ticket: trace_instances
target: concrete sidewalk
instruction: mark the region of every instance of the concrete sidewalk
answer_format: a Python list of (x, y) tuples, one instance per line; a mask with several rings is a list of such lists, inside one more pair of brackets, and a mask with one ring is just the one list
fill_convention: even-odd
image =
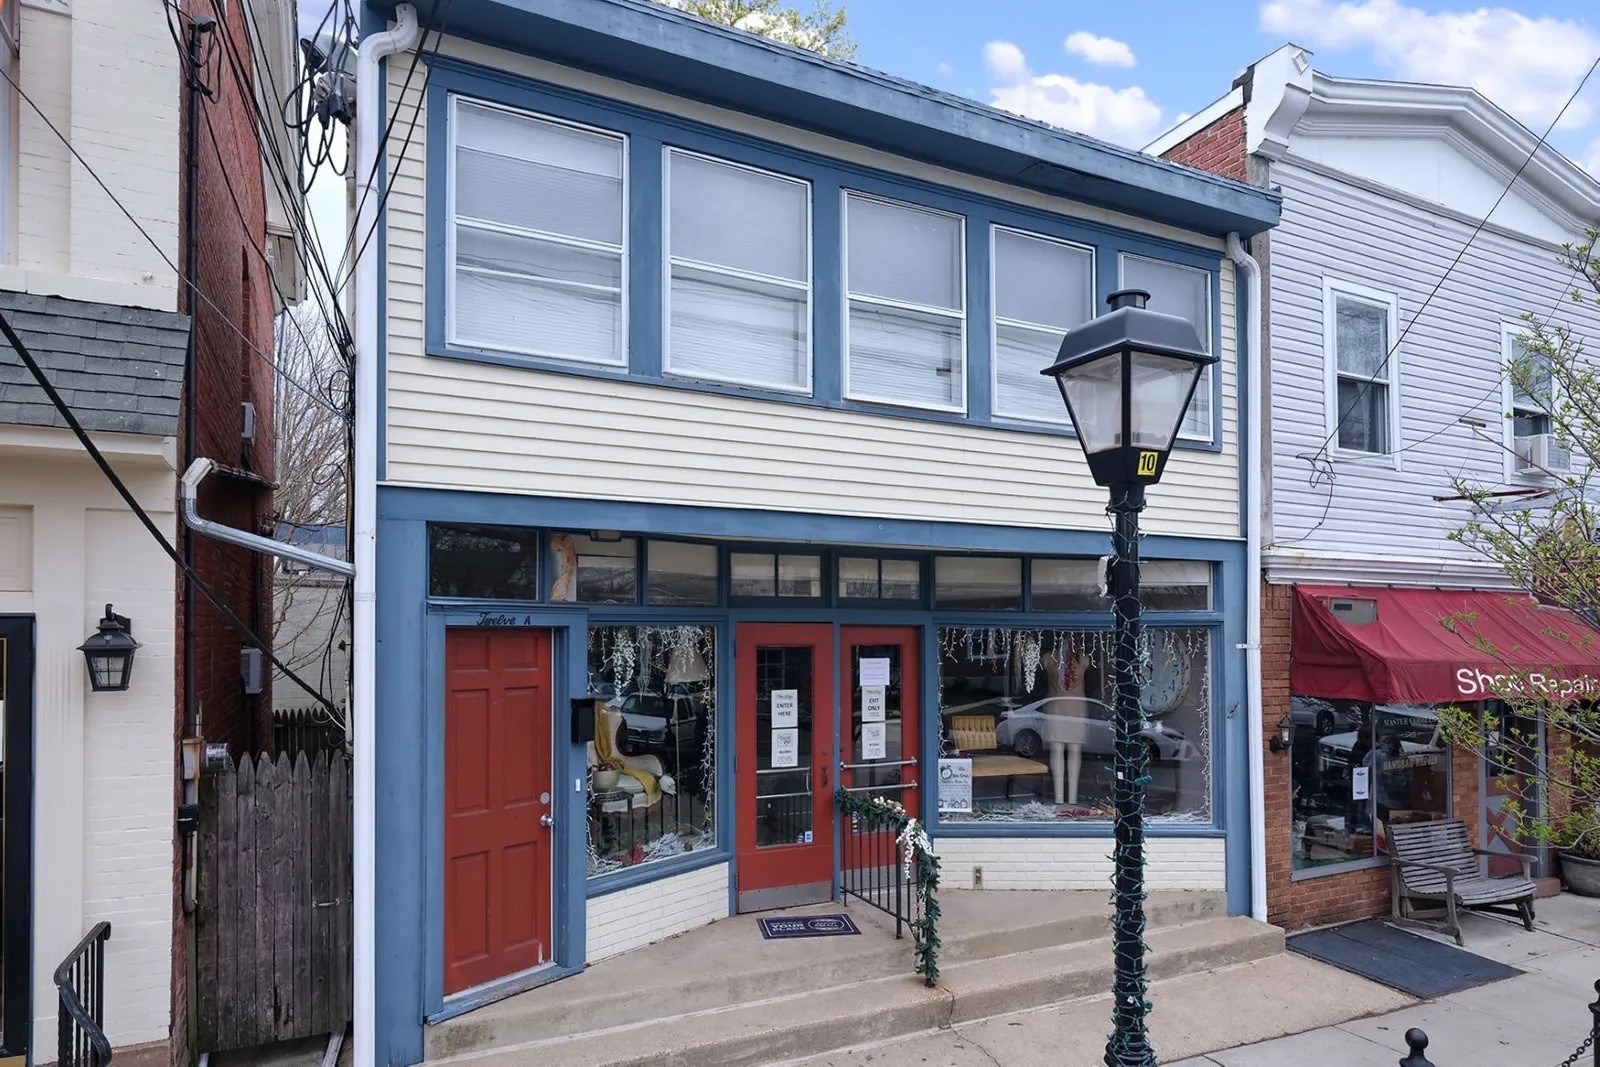
[[(1436, 1067), (1556, 1067), (1587, 1033), (1595, 981), (1600, 978), (1600, 902), (1568, 895), (1539, 902), (1538, 929), (1531, 933), (1514, 924), (1476, 914), (1465, 917), (1467, 949), (1529, 972), (1501, 982), (1426, 1002), (1293, 953), (1156, 983), (1150, 1027), (1161, 1061), (1174, 1067), (1279, 1067), (1286, 1064), (1338, 1067), (1393, 1067), (1405, 1053), (1404, 1031), (1418, 1025), (1430, 1035), (1428, 1054)], [(933, 1067), (1026, 1067), (1039, 1062), (1088, 1067), (1101, 1064), (1109, 1019), (1108, 997), (1098, 997), (989, 1019), (794, 1061), (807, 1067), (926, 1065)]]
[(1381, 1015), (1361, 1018), (1288, 1037), (1212, 1052), (1172, 1065), (1176, 1067), (1259, 1067), (1286, 1064), (1337, 1064), (1341, 1067), (1393, 1067), (1405, 1051), (1404, 1034), (1411, 1027), (1420, 1027), (1429, 1035), (1428, 1058), (1438, 1067), (1514, 1064), (1520, 1067), (1552, 1067), (1565, 1061), (1588, 1032), (1600, 974), (1600, 901), (1567, 894), (1538, 902), (1536, 930), (1530, 933), (1515, 924), (1473, 913), (1463, 919), (1466, 949), (1524, 970), (1525, 974)]

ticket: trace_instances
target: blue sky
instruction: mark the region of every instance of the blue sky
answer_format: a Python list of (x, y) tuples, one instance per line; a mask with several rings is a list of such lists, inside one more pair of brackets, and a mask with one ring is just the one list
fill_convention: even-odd
[[(1213, 0), (981, 0), (845, 0), (860, 63), (1040, 119), (1136, 147), (1225, 92), (1243, 67), (1289, 40), (1312, 50), (1314, 66), (1328, 74), (1474, 85), (1531, 128), (1542, 133), (1600, 53), (1600, 5), (1594, 0)], [(1553, 134), (1550, 143), (1600, 176), (1600, 79), (1596, 73)], [(318, 182), (312, 196), (318, 216), (342, 215), (341, 193), (335, 182)], [(316, 25), (330, 0), (299, 0), (302, 28)], [(811, 0), (790, 0), (804, 9)]]

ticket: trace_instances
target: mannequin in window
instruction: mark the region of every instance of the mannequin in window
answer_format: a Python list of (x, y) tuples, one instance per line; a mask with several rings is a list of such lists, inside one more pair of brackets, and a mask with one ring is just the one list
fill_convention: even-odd
[[(1041, 657), (1040, 664), (1046, 675), (1049, 703), (1045, 705), (1046, 713), (1042, 718), (1043, 738), (1050, 750), (1050, 764), (1056, 804), (1077, 804), (1083, 748), (1087, 738), (1089, 715), (1085, 700), (1085, 674), (1090, 661), (1087, 657), (1069, 648), (1053, 650)], [(1064, 650), (1066, 662), (1061, 662)]]

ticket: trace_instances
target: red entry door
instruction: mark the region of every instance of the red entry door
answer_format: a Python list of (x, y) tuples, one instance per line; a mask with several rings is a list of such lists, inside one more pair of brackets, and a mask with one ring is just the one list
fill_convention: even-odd
[(547, 630), (451, 629), (446, 636), (444, 899), (444, 992), (449, 994), (543, 964), (550, 959), (552, 922), (552, 769), (551, 636)]
[(835, 703), (833, 697), (833, 626), (825, 624), (747, 624), (738, 626), (736, 659), (737, 815), (739, 911), (753, 911), (832, 899), (833, 888)]
[(919, 631), (913, 627), (844, 627), (841, 631), (840, 708), (845, 712), (840, 735), (844, 751), (842, 786), (867, 796), (880, 796), (899, 802), (913, 817), (921, 819), (918, 788), (921, 780), (919, 755), (920, 681)]

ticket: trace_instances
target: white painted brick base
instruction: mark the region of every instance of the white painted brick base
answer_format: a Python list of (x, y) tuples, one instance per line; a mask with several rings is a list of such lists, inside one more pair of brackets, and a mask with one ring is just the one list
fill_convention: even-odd
[[(1068, 890), (1073, 889), (1110, 889), (1112, 841), (1108, 838), (935, 838), (935, 850), (941, 861), (941, 885), (951, 888), (973, 889), (973, 867), (982, 866), (984, 889)], [(1146, 840), (1146, 883), (1150, 890), (1225, 890), (1224, 840), (1220, 838), (1158, 838)]]
[(587, 905), (587, 962), (594, 963), (729, 916), (729, 865), (717, 864), (695, 871), (588, 900)]

